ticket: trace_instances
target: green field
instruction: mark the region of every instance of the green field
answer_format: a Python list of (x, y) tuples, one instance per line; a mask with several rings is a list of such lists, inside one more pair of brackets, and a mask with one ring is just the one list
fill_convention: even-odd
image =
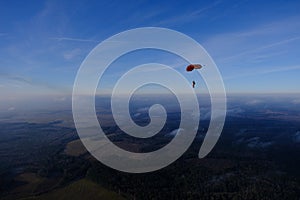
[(54, 200), (52, 199), (59, 200), (70, 200), (68, 199), (77, 200), (87, 199), (92, 200), (107, 200), (105, 199), (114, 200), (120, 200), (125, 199), (116, 193), (103, 188), (97, 184), (85, 179), (82, 179), (67, 186), (63, 188), (57, 189), (45, 194), (28, 198), (24, 198), (23, 200)]
[(87, 151), (85, 147), (83, 145), (80, 139), (76, 140), (75, 140), (68, 143), (66, 148), (64, 152), (68, 155), (73, 156), (79, 156), (84, 154), (88, 152)]

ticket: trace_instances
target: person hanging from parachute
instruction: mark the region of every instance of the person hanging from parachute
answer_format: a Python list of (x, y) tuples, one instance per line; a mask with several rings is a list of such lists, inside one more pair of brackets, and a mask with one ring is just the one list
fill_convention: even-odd
[[(186, 71), (189, 72), (193, 71), (195, 69), (201, 69), (204, 65), (203, 66), (199, 64), (191, 64), (186, 67)], [(192, 87), (194, 88), (196, 84), (196, 83), (193, 79), (192, 83)]]
[(192, 81), (192, 87), (194, 88), (196, 83), (194, 82), (196, 81)]

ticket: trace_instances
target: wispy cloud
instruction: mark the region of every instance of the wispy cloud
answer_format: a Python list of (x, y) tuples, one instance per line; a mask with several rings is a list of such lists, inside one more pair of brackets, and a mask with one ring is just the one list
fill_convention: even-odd
[(90, 39), (75, 38), (67, 37), (53, 37), (49, 39), (53, 39), (59, 41), (66, 41), (81, 42), (90, 42), (99, 43), (99, 41)]
[(255, 72), (247, 73), (245, 73), (237, 75), (232, 76), (224, 77), (224, 80), (228, 80), (233, 79), (245, 77), (254, 76), (266, 74), (276, 73), (281, 72), (297, 70), (300, 70), (300, 65), (295, 65), (297, 66), (288, 66), (278, 67), (270, 69), (262, 70), (255, 70)]
[(0, 74), (0, 78), (2, 78), (16, 81), (21, 83), (32, 84), (32, 80), (29, 78), (24, 77), (20, 76), (5, 74)]
[(252, 56), (256, 54), (261, 54), (265, 50), (275, 49), (273, 51), (278, 51), (283, 49), (277, 48), (297, 41), (300, 39), (299, 33), (300, 27), (300, 21), (299, 17), (290, 17), (290, 18), (277, 21), (273, 21), (254, 26), (246, 29), (240, 30), (236, 30), (232, 32), (226, 32), (212, 36), (202, 43), (209, 51), (213, 53), (215, 58), (219, 58), (219, 61), (223, 62), (228, 61), (232, 61), (235, 59), (240, 59), (248, 56)]
[(241, 57), (245, 55), (254, 53), (258, 53), (263, 50), (271, 48), (280, 46), (281, 45), (287, 44), (300, 39), (300, 35), (299, 37), (294, 37), (286, 39), (279, 41), (278, 41), (264, 45), (254, 49), (248, 50), (245, 51), (235, 55), (223, 58), (221, 61), (225, 61)]
[(292, 103), (295, 104), (300, 104), (300, 99), (296, 99), (292, 100)]
[(63, 102), (67, 100), (67, 97), (65, 96), (61, 96), (63, 97), (55, 97), (53, 100), (56, 102)]
[[(119, 23), (127, 24), (131, 24), (134, 21), (136, 26), (140, 26), (140, 24), (144, 24), (145, 22), (155, 18), (162, 14), (162, 13), (166, 12), (166, 10), (162, 8), (160, 9), (153, 10), (146, 12), (144, 11), (146, 10), (142, 10), (132, 13), (126, 18), (125, 18), (120, 22)], [(139, 8), (144, 5), (135, 5), (139, 7), (136, 7)], [(140, 9), (136, 9), (138, 10)]]
[(300, 65), (296, 66), (288, 66), (276, 68), (268, 70), (264, 70), (258, 73), (262, 74), (265, 74), (279, 72), (290, 71), (294, 70), (298, 70), (300, 69)]
[(48, 89), (57, 91), (58, 92), (65, 92), (70, 90), (68, 89), (60, 86), (56, 86), (47, 82), (41, 80), (33, 79), (29, 77), (21, 76), (17, 75), (5, 74), (0, 74), (0, 79), (8, 80), (13, 81), (8, 85), (4, 86), (5, 88), (10, 86), (14, 86), (20, 88), (22, 88), (26, 85), (30, 87), (35, 87)]
[(70, 60), (79, 55), (80, 55), (81, 51), (79, 48), (76, 48), (70, 51), (64, 52), (64, 54), (63, 55), (66, 60)]
[(215, 7), (221, 3), (221, 1), (216, 1), (212, 3), (211, 4), (201, 8), (183, 13), (170, 18), (164, 19), (160, 21), (155, 24), (156, 26), (169, 25), (180, 24), (192, 21), (198, 18), (203, 14), (209, 10)]
[(10, 111), (14, 111), (15, 109), (15, 107), (10, 107), (6, 110)]

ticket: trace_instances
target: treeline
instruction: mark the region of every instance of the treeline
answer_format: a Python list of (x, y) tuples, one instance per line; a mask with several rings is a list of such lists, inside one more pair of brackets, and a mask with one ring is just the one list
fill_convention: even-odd
[(240, 199), (264, 199), (268, 200), (285, 199), (299, 199), (300, 193), (299, 181), (295, 180), (284, 174), (279, 174), (267, 167), (263, 168), (264, 163), (254, 162), (251, 161), (239, 163), (234, 167), (227, 169), (211, 169), (202, 165), (203, 162), (199, 163), (192, 161), (183, 161), (181, 160), (171, 165), (166, 168), (159, 171), (145, 174), (131, 174), (119, 172), (111, 169), (97, 162), (93, 162), (87, 173), (88, 178), (109, 189), (119, 193), (128, 199), (207, 199), (211, 200)]

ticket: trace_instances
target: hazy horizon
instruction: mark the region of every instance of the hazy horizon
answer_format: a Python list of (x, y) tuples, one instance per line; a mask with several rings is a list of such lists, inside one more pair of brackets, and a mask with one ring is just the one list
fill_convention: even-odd
[[(275, 2), (247, 1), (236, 1), (229, 3), (223, 1), (201, 2), (186, 3), (185, 1), (172, 2), (172, 7), (168, 1), (158, 4), (146, 1), (129, 4), (124, 2), (92, 2), (88, 4), (78, 1), (37, 1), (33, 3), (2, 1), (0, 5), (1, 18), (0, 41), (0, 79), (1, 101), (9, 101), (16, 98), (25, 99), (42, 96), (71, 94), (77, 71), (86, 57), (99, 43), (113, 35), (129, 29), (143, 27), (163, 27), (184, 33), (202, 45), (215, 62), (223, 78), (225, 88), (227, 93), (299, 93), (300, 59), (299, 55), (300, 33), (300, 3), (296, 1)], [(103, 93), (110, 91), (118, 78), (129, 69), (142, 63), (156, 62), (171, 66), (184, 76), (188, 82), (195, 80), (196, 84), (195, 93), (203, 93), (206, 89), (201, 76), (185, 73), (185, 67), (188, 63), (180, 57), (168, 52), (151, 49), (145, 49), (131, 52), (118, 58), (108, 69), (99, 85)], [(164, 72), (158, 71), (156, 76), (164, 78)], [(112, 8), (119, 15), (111, 15)], [(125, 45), (121, 43), (116, 45)]]

